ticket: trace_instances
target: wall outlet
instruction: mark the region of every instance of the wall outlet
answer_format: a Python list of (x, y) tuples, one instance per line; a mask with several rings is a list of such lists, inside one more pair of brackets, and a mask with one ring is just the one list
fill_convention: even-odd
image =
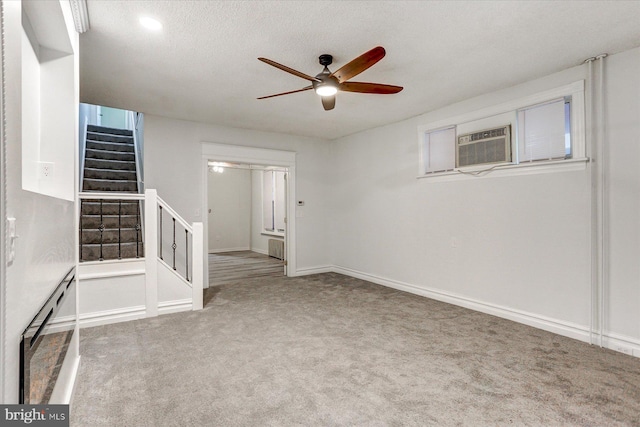
[(39, 170), (39, 179), (45, 180), (49, 180), (53, 178), (54, 172), (54, 163), (52, 162), (38, 162)]

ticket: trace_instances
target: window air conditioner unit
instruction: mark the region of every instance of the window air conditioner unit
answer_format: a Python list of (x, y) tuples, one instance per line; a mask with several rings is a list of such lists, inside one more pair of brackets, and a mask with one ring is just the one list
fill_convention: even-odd
[(501, 127), (489, 129), (466, 134), (458, 136), (456, 147), (456, 167), (462, 167), (486, 164), (511, 163), (511, 125)]

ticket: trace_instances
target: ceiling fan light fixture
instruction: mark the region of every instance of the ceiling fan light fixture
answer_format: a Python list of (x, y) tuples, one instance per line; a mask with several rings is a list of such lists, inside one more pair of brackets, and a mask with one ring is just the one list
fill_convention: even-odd
[(315, 90), (317, 94), (324, 97), (327, 96), (332, 96), (336, 94), (337, 92), (337, 88), (333, 85), (326, 83), (325, 84), (321, 84), (316, 86)]

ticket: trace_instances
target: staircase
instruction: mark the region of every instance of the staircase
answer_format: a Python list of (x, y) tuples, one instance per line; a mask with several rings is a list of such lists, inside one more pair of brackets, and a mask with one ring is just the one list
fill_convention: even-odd
[[(135, 200), (115, 200), (103, 198), (81, 199), (80, 234), (80, 261), (101, 261), (105, 260), (143, 257), (143, 250), (141, 222), (140, 202)], [(82, 192), (115, 193), (138, 193), (134, 140), (132, 130), (108, 128), (99, 126), (87, 125), (87, 131), (82, 186)]]

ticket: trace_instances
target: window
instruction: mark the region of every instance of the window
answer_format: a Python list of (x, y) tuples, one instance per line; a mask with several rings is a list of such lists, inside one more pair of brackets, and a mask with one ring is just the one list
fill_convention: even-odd
[[(488, 174), (509, 175), (585, 169), (586, 155), (584, 109), (584, 81), (579, 81), (568, 85), (446, 119), (419, 127), (420, 158), (419, 177), (456, 176), (462, 179), (469, 175), (484, 176)], [(506, 128), (506, 138), (501, 138), (501, 161), (489, 161), (488, 150), (492, 149), (490, 138), (478, 145), (473, 138), (478, 134), (497, 131)], [(456, 150), (466, 143), (471, 144), (474, 150), (484, 150), (470, 162)]]
[(432, 173), (436, 172), (449, 171), (455, 169), (455, 151), (456, 127), (450, 127), (443, 129), (437, 130), (425, 133), (424, 140), (423, 160), (425, 167), (425, 173)]
[(286, 193), (286, 172), (277, 170), (268, 170), (263, 172), (263, 227), (265, 231), (273, 233), (284, 233), (285, 231)]
[(518, 124), (518, 162), (527, 162), (571, 158), (571, 140), (570, 97), (532, 106), (518, 110), (517, 116)]

